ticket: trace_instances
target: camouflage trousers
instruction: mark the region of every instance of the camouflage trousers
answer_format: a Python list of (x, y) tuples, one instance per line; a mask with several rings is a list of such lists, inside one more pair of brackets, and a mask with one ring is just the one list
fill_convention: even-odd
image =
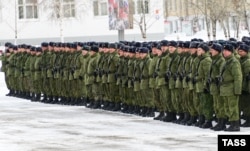
[(108, 86), (108, 95), (111, 101), (116, 103), (120, 102), (119, 95), (119, 87), (115, 84), (117, 83), (109, 83)]
[(217, 118), (226, 118), (224, 107), (224, 101), (221, 96), (217, 95), (213, 95), (213, 105), (215, 114)]
[(150, 108), (154, 107), (153, 96), (153, 91), (150, 89), (144, 89), (139, 93), (141, 93), (142, 101), (141, 103), (143, 107), (144, 106)]
[(206, 93), (197, 93), (198, 99), (200, 102), (200, 106), (199, 108), (200, 112), (199, 112), (200, 114), (198, 115), (204, 115), (206, 120), (212, 120), (213, 114), (214, 113), (213, 108), (213, 103), (212, 96), (210, 94)]
[(181, 100), (182, 102), (179, 92), (180, 90), (176, 88), (172, 89), (171, 90), (171, 100), (174, 108), (174, 112), (179, 113), (183, 112), (180, 103), (181, 105)]
[(250, 94), (241, 94), (239, 101), (240, 99), (240, 111), (243, 111), (244, 115), (249, 116), (250, 116), (250, 103), (249, 102)]
[(239, 96), (222, 96), (222, 98), (224, 101), (224, 108), (226, 116), (230, 119), (227, 120), (232, 121), (238, 121), (239, 119)]
[(160, 111), (169, 112), (173, 112), (174, 110), (174, 109), (173, 105), (171, 101), (171, 97), (170, 88), (169, 90), (168, 85), (163, 85), (159, 87), (160, 104), (158, 104), (163, 106), (161, 108), (163, 109)]

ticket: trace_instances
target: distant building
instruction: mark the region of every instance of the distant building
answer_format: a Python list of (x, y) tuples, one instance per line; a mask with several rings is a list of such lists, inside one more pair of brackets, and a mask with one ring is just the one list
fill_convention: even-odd
[[(109, 30), (108, 1), (124, 1), (122, 0), (10, 0), (0, 0), (0, 43), (2, 44), (7, 41), (15, 42), (15, 38), (17, 38), (17, 43), (22, 43), (39, 44), (43, 41), (61, 41), (63, 37), (64, 41), (118, 41), (118, 30)], [(204, 17), (200, 14), (194, 13), (191, 5), (186, 2), (189, 0), (128, 0), (130, 3), (130, 13), (133, 13), (133, 29), (129, 29), (125, 30), (125, 40), (131, 40), (142, 41), (146, 39), (141, 38), (141, 32), (136, 21), (140, 21), (140, 16), (144, 11), (147, 25), (147, 40), (161, 40), (166, 36), (173, 33), (185, 32), (188, 35), (192, 35), (196, 32), (205, 29), (205, 22)], [(194, 0), (198, 3), (200, 0)]]

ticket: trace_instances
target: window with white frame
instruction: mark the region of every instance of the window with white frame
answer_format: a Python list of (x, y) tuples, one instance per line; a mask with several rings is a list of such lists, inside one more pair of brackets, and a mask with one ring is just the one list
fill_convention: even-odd
[(75, 17), (75, 1), (73, 0), (63, 0), (63, 5), (62, 3), (63, 7), (62, 5), (63, 11), (63, 16), (66, 18)]
[(108, 5), (107, 1), (101, 0), (94, 0), (93, 3), (93, 8), (94, 16), (103, 16), (108, 15), (108, 11), (107, 8), (108, 10)]
[(18, 18), (21, 19), (37, 19), (38, 17), (38, 5), (37, 0), (18, 0)]

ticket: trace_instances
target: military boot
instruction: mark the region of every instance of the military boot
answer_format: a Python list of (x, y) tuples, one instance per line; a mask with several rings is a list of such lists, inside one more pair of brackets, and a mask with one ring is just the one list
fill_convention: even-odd
[(47, 103), (47, 95), (44, 94), (43, 99), (41, 99), (41, 102), (45, 103), (46, 101)]
[(12, 96), (13, 94), (11, 93), (13, 93), (11, 89), (10, 89), (8, 94), (5, 95), (8, 96)]
[(112, 110), (113, 111), (120, 111), (121, 110), (121, 106), (119, 102), (115, 103), (115, 104)]
[(245, 118), (246, 120), (244, 124), (241, 124), (241, 127), (250, 127), (250, 116), (246, 116)]
[(85, 106), (88, 108), (92, 108), (93, 107), (95, 103), (93, 99), (90, 99), (89, 103)]
[(155, 115), (155, 111), (154, 113), (155, 109), (153, 108), (148, 108), (146, 115), (146, 117), (154, 117)]
[(30, 100), (31, 98), (30, 92), (25, 92), (25, 94), (24, 98)]
[(45, 102), (50, 104), (53, 103), (54, 99), (53, 101), (53, 96), (49, 96), (47, 102)]
[(200, 127), (204, 124), (205, 120), (205, 116), (203, 115), (199, 115), (198, 120), (198, 121), (195, 125), (196, 127)]
[(100, 101), (94, 101), (93, 105), (90, 107), (93, 109), (97, 109), (101, 107)]
[(204, 124), (201, 124), (203, 125), (199, 128), (208, 129), (206, 128), (211, 128), (212, 126), (212, 120), (206, 120)]
[(36, 99), (36, 94), (35, 93), (31, 93), (31, 100), (33, 103)]
[(165, 115), (165, 112), (161, 111), (157, 117), (154, 117), (154, 120), (158, 120), (162, 119)]
[(186, 125), (187, 121), (191, 120), (190, 119), (190, 114), (187, 112), (185, 112), (184, 115), (184, 119), (180, 121), (180, 123), (178, 124), (185, 125)]
[(167, 114), (163, 120), (165, 122), (171, 122), (176, 120), (177, 118), (176, 117), (176, 113), (172, 112), (167, 112)]
[(186, 122), (186, 125), (191, 126), (191, 125), (195, 125), (197, 122), (197, 116), (191, 116), (189, 121)]
[(226, 123), (226, 119), (220, 118), (219, 117), (217, 125), (215, 125), (212, 129), (215, 131), (220, 131), (225, 129), (226, 128), (225, 121)]
[(130, 114), (134, 114), (133, 113), (135, 107), (133, 105), (129, 105), (128, 110), (126, 113)]
[(139, 115), (143, 117), (146, 117), (146, 115), (148, 108), (146, 107), (140, 107), (140, 111)]
[(34, 101), (40, 101), (41, 97), (41, 94), (39, 93), (37, 93)]
[(107, 109), (109, 105), (109, 102), (107, 101), (103, 101), (102, 109), (104, 110), (108, 110)]
[(139, 115), (141, 111), (139, 106), (135, 106), (132, 114), (137, 115)]
[(177, 120), (173, 121), (174, 123), (179, 124), (180, 124), (180, 123), (184, 118), (184, 113), (179, 113), (179, 118)]
[(113, 107), (114, 109), (115, 104), (113, 102), (109, 102), (108, 106), (107, 106), (106, 110), (111, 111), (112, 111)]
[(226, 131), (232, 132), (239, 131), (240, 131), (239, 121), (238, 120), (237, 121), (233, 121), (229, 122), (231, 123), (229, 127), (224, 130)]
[(127, 104), (123, 104), (121, 108), (121, 111), (124, 113), (126, 113), (128, 109), (128, 105)]
[(52, 97), (54, 98), (52, 102), (50, 103), (53, 104), (58, 104), (59, 102), (59, 97), (58, 96), (54, 96), (56, 97)]
[(81, 103), (79, 103), (79, 105), (84, 106), (86, 105), (86, 98), (84, 97), (81, 98)]

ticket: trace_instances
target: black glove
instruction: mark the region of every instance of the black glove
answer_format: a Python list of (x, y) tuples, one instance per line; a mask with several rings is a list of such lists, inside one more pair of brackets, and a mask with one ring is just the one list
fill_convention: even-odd
[(188, 83), (191, 79), (189, 76), (186, 76), (186, 82)]
[(165, 81), (169, 81), (171, 74), (172, 73), (168, 71), (167, 73), (166, 71), (165, 77)]
[(177, 77), (177, 73), (176, 75), (175, 73), (173, 77), (174, 81), (176, 81), (178, 76)]
[(250, 81), (250, 74), (248, 74), (248, 76), (246, 78), (247, 81)]
[(118, 73), (115, 73), (115, 78), (117, 81), (118, 77)]
[(158, 75), (158, 73), (156, 72), (153, 73), (153, 78), (156, 78)]
[(78, 77), (80, 78), (78, 79), (83, 80), (83, 77), (81, 76)]
[(220, 85), (223, 80), (224, 79), (220, 76), (218, 77), (216, 77), (215, 80), (216, 85)]
[(203, 92), (206, 94), (209, 94), (209, 89), (208, 88), (204, 88)]
[(182, 81), (184, 79), (184, 75), (181, 73), (179, 76), (180, 81)]

